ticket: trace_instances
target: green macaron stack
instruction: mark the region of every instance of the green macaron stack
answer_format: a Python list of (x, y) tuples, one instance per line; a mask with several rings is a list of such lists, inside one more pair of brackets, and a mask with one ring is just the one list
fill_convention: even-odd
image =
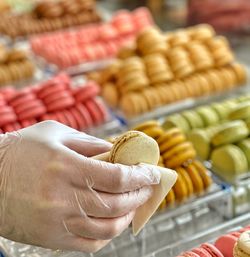
[(249, 115), (250, 109), (250, 95), (245, 95), (247, 96), (226, 100), (221, 102), (213, 103), (210, 105), (203, 106), (193, 109), (184, 111), (178, 114), (171, 115), (166, 118), (163, 124), (163, 128), (167, 129), (175, 127), (181, 128), (184, 133), (188, 133), (193, 130), (199, 128), (206, 128), (211, 126), (218, 125), (225, 121), (230, 120), (236, 120), (241, 119), (245, 120), (249, 119), (248, 123), (250, 124), (250, 113)]
[(250, 138), (248, 138), (250, 135), (250, 94), (236, 98), (188, 110), (167, 117), (163, 124), (163, 128), (168, 129), (168, 128), (179, 127), (186, 134), (188, 138), (193, 144), (199, 158), (203, 160), (211, 161), (213, 167), (216, 173), (230, 182), (235, 180), (239, 175), (250, 171)]

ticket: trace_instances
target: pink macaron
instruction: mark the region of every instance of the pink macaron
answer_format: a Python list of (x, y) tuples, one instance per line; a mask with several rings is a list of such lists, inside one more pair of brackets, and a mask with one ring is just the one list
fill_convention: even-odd
[(19, 113), (18, 114), (18, 120), (23, 121), (21, 120), (33, 119), (37, 118), (41, 116), (46, 113), (46, 108), (41, 104), (40, 104), (36, 105), (36, 106), (32, 108), (26, 109), (23, 111)]
[(30, 103), (28, 102), (36, 99), (36, 97), (33, 93), (29, 92), (19, 91), (21, 92), (17, 92), (13, 95), (11, 99), (9, 99), (9, 104), (13, 107), (15, 108), (16, 107), (20, 105), (24, 105), (28, 103)]
[(87, 125), (84, 118), (83, 117), (79, 111), (74, 107), (68, 110), (71, 114), (72, 114), (75, 119), (77, 123), (77, 129), (81, 130), (87, 127)]
[(27, 119), (29, 120), (24, 120), (20, 121), (20, 124), (22, 128), (25, 128), (33, 125), (37, 123), (37, 120), (35, 119)]
[(62, 112), (66, 119), (68, 124), (71, 128), (78, 129), (78, 124), (74, 116), (70, 111), (66, 110), (62, 111)]
[(96, 104), (93, 100), (89, 100), (84, 103), (86, 104), (84, 104), (91, 116), (92, 120), (93, 120), (95, 125), (98, 125), (102, 123), (103, 121), (103, 116)]
[(182, 252), (181, 256), (186, 257), (201, 257), (199, 255), (191, 251), (188, 251), (183, 253)]
[(227, 234), (229, 235), (224, 235), (218, 238), (215, 243), (215, 247), (222, 253), (224, 257), (233, 257), (233, 252), (234, 246), (238, 239), (239, 238), (231, 234)]
[(208, 243), (205, 243), (201, 245), (201, 248), (205, 249), (211, 256), (212, 257), (224, 257), (222, 253), (213, 245)]
[(87, 108), (82, 104), (77, 104), (75, 107), (76, 109), (80, 114), (82, 118), (85, 122), (86, 126), (86, 128), (92, 127), (94, 123), (94, 120), (93, 120), (91, 115)]
[(72, 107), (75, 103), (75, 99), (70, 95), (65, 95), (67, 96), (63, 96), (58, 99), (55, 100), (47, 104), (46, 107), (49, 113), (50, 112), (54, 112), (66, 109)]

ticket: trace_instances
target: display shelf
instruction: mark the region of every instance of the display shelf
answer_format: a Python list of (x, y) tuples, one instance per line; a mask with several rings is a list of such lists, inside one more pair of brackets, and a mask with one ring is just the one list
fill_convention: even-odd
[(0, 242), (5, 248), (10, 257), (24, 256), (31, 257), (37, 256), (50, 257), (56, 256), (63, 257), (126, 257), (124, 256), (143, 257), (165, 246), (184, 239), (185, 238), (221, 223), (226, 219), (224, 212), (227, 212), (227, 204), (230, 200), (231, 196), (231, 187), (222, 187), (219, 185), (214, 185), (208, 193), (198, 198), (193, 199), (175, 208), (163, 211), (154, 216), (150, 222), (145, 227), (138, 237), (134, 237), (131, 232), (131, 229), (128, 229), (121, 235), (115, 239), (107, 246), (99, 252), (94, 254), (86, 254), (75, 252), (57, 252), (44, 249), (37, 247), (32, 247), (9, 241), (5, 239), (1, 239)]
[(157, 250), (157, 251), (146, 256), (147, 257), (174, 257), (181, 253), (182, 252), (197, 246), (198, 245), (205, 242), (212, 242), (219, 236), (228, 232), (238, 230), (243, 227), (249, 225), (250, 221), (250, 215), (249, 213), (241, 216), (208, 229), (201, 231), (201, 232), (189, 237), (187, 237), (180, 241)]

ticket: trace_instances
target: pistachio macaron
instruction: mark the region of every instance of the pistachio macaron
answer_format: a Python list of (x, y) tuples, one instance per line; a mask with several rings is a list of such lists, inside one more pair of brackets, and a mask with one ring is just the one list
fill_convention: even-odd
[(212, 138), (211, 141), (214, 146), (219, 146), (225, 144), (235, 143), (245, 138), (249, 135), (249, 130), (247, 127), (245, 122), (238, 120), (236, 121), (230, 122), (223, 124), (217, 132)]
[(248, 168), (248, 164), (247, 159), (243, 151), (238, 147), (232, 144), (228, 144), (215, 149), (211, 154), (211, 158), (212, 164), (215, 169), (214, 171), (226, 179), (230, 181), (234, 179), (236, 175), (239, 175), (244, 173), (247, 172)]
[(249, 169), (250, 167), (250, 138), (246, 138), (248, 139), (245, 139), (238, 143), (238, 145), (240, 148), (244, 153), (248, 161)]

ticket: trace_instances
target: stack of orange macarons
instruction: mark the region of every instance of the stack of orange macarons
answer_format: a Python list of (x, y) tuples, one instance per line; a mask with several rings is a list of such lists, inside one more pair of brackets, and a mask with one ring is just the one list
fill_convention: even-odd
[(212, 28), (208, 25), (199, 25), (197, 26), (164, 34), (156, 28), (151, 27), (144, 30), (137, 36), (136, 44), (132, 47), (127, 47), (118, 54), (118, 59), (112, 64), (104, 70), (98, 78), (102, 88), (102, 93), (105, 100), (111, 107), (121, 109), (126, 117), (132, 117), (149, 111), (157, 107), (192, 97), (198, 97), (212, 94), (234, 88), (246, 82), (246, 71), (243, 65), (235, 62), (234, 56), (227, 40), (221, 36), (217, 36)]
[(175, 169), (178, 174), (178, 178), (176, 183), (163, 202), (161, 208), (172, 205), (176, 202), (182, 202), (194, 195), (200, 195), (208, 189), (212, 183), (211, 177), (202, 163), (196, 160), (196, 153), (193, 146), (191, 142), (187, 141), (186, 137), (180, 129), (176, 128), (171, 129), (164, 131), (160, 125), (157, 121), (151, 120), (138, 125), (133, 129), (141, 131), (148, 135), (152, 137), (158, 142), (160, 150), (161, 156), (160, 160), (158, 165), (163, 166), (167, 168)]
[(82, 130), (101, 124), (107, 120), (108, 116), (107, 110), (104, 104), (96, 97), (99, 92), (99, 87), (93, 82), (87, 82), (86, 84), (75, 87), (72, 86), (70, 78), (64, 74), (59, 74), (59, 75), (43, 83), (27, 88), (21, 90), (17, 90), (13, 88), (3, 88), (0, 92), (0, 104), (1, 108), (0, 113), (0, 132), (4, 133), (14, 131), (31, 125), (43, 120), (55, 120), (76, 129)]
[(35, 70), (35, 66), (31, 60), (30, 61), (26, 52), (17, 48), (11, 48), (9, 49), (3, 45), (0, 44), (0, 84), (5, 84), (10, 82), (17, 81), (30, 78), (34, 75)]

